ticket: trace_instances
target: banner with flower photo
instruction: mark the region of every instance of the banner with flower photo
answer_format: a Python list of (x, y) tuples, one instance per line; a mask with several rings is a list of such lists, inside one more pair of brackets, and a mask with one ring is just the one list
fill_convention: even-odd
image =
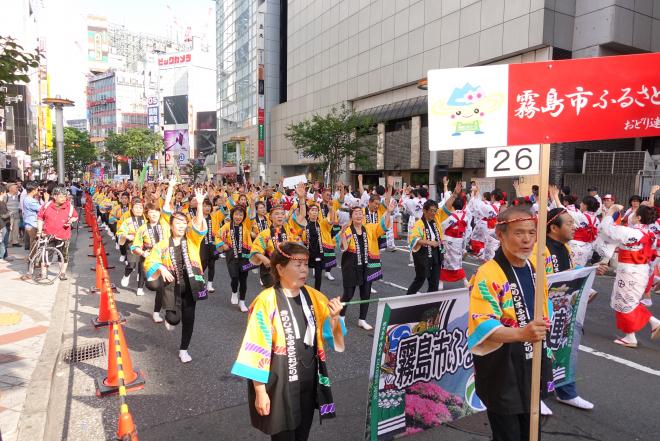
[(467, 319), (469, 300), (468, 290), (464, 288), (455, 290), (409, 296), (380, 299), (377, 314), (376, 332), (372, 349), (367, 416), (366, 439), (372, 441), (387, 440), (423, 431), (486, 409), (475, 394), (472, 355), (467, 346)]
[(555, 386), (562, 386), (575, 381), (575, 373), (576, 361), (582, 334), (582, 328), (586, 312), (589, 297), (596, 272), (596, 267), (587, 267), (548, 275), (549, 298), (553, 306), (553, 317), (548, 347), (553, 350), (553, 379)]

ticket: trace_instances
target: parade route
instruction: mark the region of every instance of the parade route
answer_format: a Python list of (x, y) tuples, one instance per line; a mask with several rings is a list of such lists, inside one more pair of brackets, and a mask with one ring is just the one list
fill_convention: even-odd
[[(267, 439), (250, 426), (246, 400), (246, 381), (229, 374), (244, 331), (246, 316), (229, 302), (228, 280), (225, 262), (220, 258), (216, 264), (216, 292), (197, 306), (197, 320), (190, 350), (193, 362), (183, 365), (177, 358), (180, 327), (171, 332), (151, 320), (153, 293), (137, 298), (134, 288), (121, 289), (116, 296), (119, 310), (128, 318), (124, 329), (134, 365), (144, 372), (147, 382), (143, 391), (130, 392), (127, 399), (142, 440), (244, 440)], [(543, 421), (543, 440), (653, 441), (660, 427), (654, 408), (641, 403), (653, 403), (660, 383), (655, 366), (660, 365), (660, 347), (649, 339), (648, 332), (639, 333), (639, 349), (621, 348), (612, 342), (616, 334), (613, 313), (608, 305), (613, 277), (597, 277), (594, 287), (600, 294), (588, 308), (578, 365), (577, 386), (580, 394), (595, 404), (594, 411), (585, 412), (560, 404), (551, 398), (546, 401), (555, 414)], [(97, 398), (94, 394), (94, 377), (104, 373), (106, 358), (102, 357), (71, 365), (58, 363), (52, 395), (61, 398), (50, 414), (51, 439), (100, 441), (115, 435), (118, 403), (117, 397)], [(373, 332), (366, 332), (356, 327), (357, 307), (351, 307), (347, 315), (347, 348), (345, 353), (329, 353), (328, 360), (337, 408), (337, 418), (318, 425), (318, 417), (313, 425), (310, 439), (326, 441), (363, 440), (369, 365)], [(78, 250), (73, 269), (76, 286), (71, 286), (63, 348), (74, 344), (107, 343), (107, 330), (95, 331), (89, 322), (96, 312), (98, 297), (87, 292), (94, 280), (85, 256)], [(375, 285), (379, 297), (403, 295), (402, 288), (412, 280), (407, 253), (383, 253), (384, 281)], [(484, 417), (478, 416), (462, 430), (444, 426), (410, 437), (412, 441), (445, 439), (458, 440), (488, 440)], [(338, 295), (341, 289), (340, 270), (334, 268), (335, 281), (323, 280), (323, 290), (328, 296)], [(117, 252), (109, 246), (110, 264), (118, 268), (110, 271), (114, 283), (118, 284), (123, 266), (117, 259)], [(258, 279), (252, 272), (249, 277), (248, 300), (252, 300), (259, 290)], [(373, 324), (376, 308), (372, 306), (367, 320)], [(660, 302), (649, 308), (657, 314), (660, 310)], [(474, 273), (474, 265), (466, 265), (466, 272)], [(81, 243), (79, 250), (87, 250)], [(87, 239), (81, 233), (81, 242)]]

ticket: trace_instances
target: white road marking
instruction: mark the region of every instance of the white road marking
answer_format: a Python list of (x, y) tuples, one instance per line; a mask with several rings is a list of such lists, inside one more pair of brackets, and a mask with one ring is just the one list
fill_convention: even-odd
[(467, 265), (474, 266), (478, 267), (482, 265), (480, 264), (474, 263), (463, 261), (463, 264)]
[(409, 289), (406, 287), (404, 287), (394, 283), (382, 280), (380, 280), (381, 283), (397, 288), (402, 290), (406, 291)]
[(608, 354), (591, 348), (586, 346), (580, 345), (579, 348), (582, 351), (613, 361), (652, 375), (660, 376), (660, 371), (648, 367), (625, 359), (620, 357)]

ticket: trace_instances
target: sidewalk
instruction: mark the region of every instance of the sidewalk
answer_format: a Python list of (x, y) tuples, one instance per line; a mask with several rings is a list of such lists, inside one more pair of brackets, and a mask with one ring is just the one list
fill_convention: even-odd
[[(15, 441), (18, 437), (19, 420), (25, 412), (24, 406), (29, 389), (39, 386), (41, 374), (37, 370), (51, 323), (53, 310), (59, 286), (69, 283), (57, 281), (52, 285), (39, 285), (21, 280), (20, 276), (26, 271), (26, 252), (23, 248), (12, 247), (9, 254), (15, 257), (14, 261), (0, 263), (0, 427), (3, 441)], [(47, 399), (48, 395), (42, 395), (41, 399)]]

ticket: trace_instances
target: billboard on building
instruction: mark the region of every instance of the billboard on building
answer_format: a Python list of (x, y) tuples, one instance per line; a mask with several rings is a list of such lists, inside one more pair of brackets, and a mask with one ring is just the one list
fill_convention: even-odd
[(177, 96), (168, 96), (163, 98), (164, 116), (164, 124), (168, 125), (179, 124), (188, 124), (188, 95), (179, 95)]
[(197, 131), (195, 138), (195, 146), (198, 157), (205, 157), (216, 152), (217, 131)]
[(188, 129), (183, 130), (165, 130), (164, 135), (164, 140), (166, 160), (168, 164), (173, 164), (173, 161), (180, 165), (188, 163), (190, 155), (189, 134)]
[(109, 38), (106, 18), (90, 16), (88, 18), (87, 30), (88, 56), (89, 69), (93, 72), (101, 72), (106, 71), (109, 67)]
[(215, 131), (217, 127), (217, 116), (215, 111), (206, 111), (204, 112), (197, 112), (196, 116), (197, 121), (196, 130), (211, 130)]

